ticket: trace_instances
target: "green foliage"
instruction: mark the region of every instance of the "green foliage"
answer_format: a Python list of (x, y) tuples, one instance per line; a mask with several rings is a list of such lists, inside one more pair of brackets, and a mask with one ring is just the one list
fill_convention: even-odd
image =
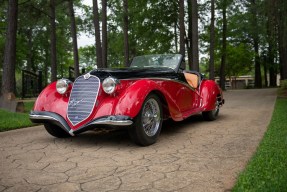
[(227, 47), (227, 58), (226, 75), (229, 76), (234, 76), (245, 75), (249, 74), (252, 70), (252, 67), (254, 55), (251, 47), (246, 44), (241, 43), (237, 45), (230, 45), (230, 43)]
[(85, 71), (88, 71), (92, 69), (93, 69), (93, 68), (95, 64), (96, 53), (95, 52), (95, 46), (85, 46), (87, 47), (83, 47), (79, 48), (80, 61), (79, 61), (82, 67), (86, 68), (87, 70)]
[(31, 101), (27, 102), (24, 102), (25, 109), (25, 113), (31, 113), (29, 112), (33, 109), (34, 105), (35, 102), (31, 102), (33, 101), (29, 102)]
[(287, 160), (287, 129), (286, 120), (287, 98), (283, 99), (277, 99), (271, 122), (265, 135), (258, 148), (256, 153), (248, 164), (245, 171), (241, 173), (235, 186), (233, 190), (234, 191), (286, 191), (287, 187)]
[[(259, 46), (261, 61), (261, 67), (263, 72), (263, 58), (267, 57), (267, 53), (268, 45), (267, 40), (268, 36), (266, 32), (266, 13), (265, 0), (260, 0), (256, 1), (257, 21), (258, 27), (254, 29), (253, 22), (253, 18), (251, 12), (250, 0), (246, 0), (240, 1), (236, 0), (228, 1), (227, 2), (227, 21), (228, 19), (227, 28), (227, 48), (226, 69), (225, 74), (226, 76), (237, 75), (245, 75), (249, 74), (254, 76), (254, 59), (256, 55), (254, 49), (254, 42), (253, 38), (254, 34), (257, 34), (259, 39)], [(216, 14), (215, 38), (215, 75), (219, 76), (219, 70), (222, 53), (222, 41), (221, 37), (222, 31), (222, 15), (221, 10), (223, 1), (217, 1), (216, 7), (219, 14)], [(210, 38), (209, 29), (210, 21), (208, 18), (207, 20), (203, 20), (204, 28), (200, 33), (201, 44), (200, 47), (201, 52), (205, 55), (209, 55), (209, 44)], [(267, 67), (272, 67), (278, 72), (278, 63), (265, 62)], [(203, 12), (209, 11), (210, 7), (209, 0), (202, 4), (207, 9)], [(208, 60), (206, 64), (208, 68)]]
[[(216, 2), (215, 27), (215, 75), (218, 76), (222, 53), (222, 8), (225, 2), (227, 6), (227, 41), (226, 76), (240, 75), (248, 73), (254, 73), (254, 57), (253, 36), (257, 33), (259, 40), (259, 50), (261, 61), (265, 60), (266, 68), (273, 69), (277, 72), (280, 70), (277, 57), (278, 53), (277, 32), (279, 29), (276, 25), (276, 12), (280, 3), (268, 6), (272, 0), (256, 0), (256, 7), (258, 28), (253, 27), (253, 17), (252, 12), (253, 8), (249, 0), (221, 0)], [(128, 16), (129, 20), (129, 49), (130, 59), (137, 55), (176, 52), (176, 44), (175, 39), (179, 40), (178, 33), (178, 1), (174, 0), (143, 0), (139, 1), (129, 0)], [(44, 82), (47, 83), (50, 75), (50, 34), (49, 1), (37, 0), (20, 0), (18, 11), (17, 56), (16, 73), (20, 74), (21, 69), (26, 69), (34, 71), (43, 70)], [(120, 0), (108, 0), (108, 67), (124, 67), (123, 24), (123, 2)], [(68, 67), (73, 65), (73, 60), (71, 36), (70, 31), (70, 19), (67, 13), (68, 9), (67, 5), (67, 1), (57, 1), (56, 13), (58, 78), (64, 77), (68, 77)], [(209, 49), (210, 1), (200, 1), (198, 6), (199, 14), (200, 53), (204, 56), (201, 61), (201, 70), (206, 73), (209, 69)], [(93, 12), (91, 7), (83, 4), (83, 0), (74, 0), (75, 13), (78, 36), (82, 33), (89, 34), (92, 38), (94, 35)], [(0, 69), (2, 67), (6, 34), (6, 25), (7, 1), (0, 1), (0, 24)], [(84, 67), (88, 70), (92, 69), (95, 64), (96, 59), (95, 46), (88, 46), (79, 49), (80, 68)], [(266, 28), (268, 21), (273, 28)], [(187, 17), (189, 11), (186, 6), (186, 15)], [(186, 16), (186, 26), (188, 26), (188, 19)], [(269, 21), (271, 15), (273, 20)], [(174, 28), (176, 26), (177, 34)]]
[[(6, 15), (7, 9), (6, 11), (7, 5), (7, 1), (0, 1), (0, 12), (1, 10), (0, 19), (0, 69), (2, 69), (2, 67), (4, 59), (4, 50), (5, 44), (6, 28), (7, 27), (6, 20)], [(2, 78), (1, 74), (2, 72), (1, 70), (0, 72), (0, 77)]]
[(15, 113), (9, 112), (5, 110), (0, 109), (0, 132), (15, 129), (26, 127), (29, 127), (35, 125), (29, 119), (29, 114), (28, 114), (32, 108), (34, 104), (34, 102), (24, 102), (25, 109), (25, 113)]
[[(17, 45), (17, 52), (16, 73), (20, 74), (22, 69), (24, 69), (36, 72), (40, 70), (44, 71), (44, 82), (48, 81), (49, 77), (50, 67), (50, 34), (49, 1), (35, 0), (29, 1), (19, 1), (18, 12), (18, 22)], [(70, 30), (70, 19), (67, 15), (68, 8), (66, 0), (57, 3), (56, 19), (57, 49), (58, 79), (59, 78), (68, 76), (68, 67), (73, 65), (72, 48)], [(1, 14), (0, 19), (0, 65), (2, 65), (5, 39), (6, 37), (6, 14)], [(77, 25), (80, 30), (85, 30), (85, 23), (81, 20), (86, 18), (76, 15)], [(80, 0), (78, 0), (73, 2), (78, 9), (78, 10), (84, 12), (86, 7), (82, 5)], [(3, 6), (0, 6), (0, 11), (6, 13), (7, 5)]]
[(287, 90), (287, 80), (282, 80), (281, 83), (281, 87), (283, 90)]
[[(174, 36), (173, 27), (177, 20), (177, 2), (168, 0), (159, 1), (155, 0), (134, 1), (130, 0), (129, 3), (129, 34), (130, 58), (139, 55), (158, 53), (165, 53), (174, 52), (174, 46), (173, 42)], [(109, 15), (110, 23), (107, 30), (109, 31), (108, 38), (109, 45), (108, 52), (108, 62), (111, 66), (122, 67), (124, 59), (123, 36), (122, 26), (123, 20), (122, 5), (122, 1), (116, 0), (111, 0), (108, 8), (113, 12)]]

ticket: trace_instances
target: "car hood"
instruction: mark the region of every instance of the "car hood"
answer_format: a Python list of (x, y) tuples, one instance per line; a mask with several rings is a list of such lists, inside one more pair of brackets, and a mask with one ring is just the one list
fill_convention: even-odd
[(90, 72), (91, 75), (94, 75), (100, 78), (101, 81), (110, 76), (112, 76), (119, 79), (124, 79), (143, 78), (170, 78), (172, 79), (176, 77), (176, 74), (174, 70), (169, 68), (122, 68), (118, 69), (96, 69)]

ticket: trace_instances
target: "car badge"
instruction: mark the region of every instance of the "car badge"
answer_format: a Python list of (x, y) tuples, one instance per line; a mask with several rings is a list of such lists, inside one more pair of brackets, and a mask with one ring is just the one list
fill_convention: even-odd
[(76, 99), (72, 99), (69, 103), (68, 105), (72, 108), (76, 107), (79, 103), (83, 101), (85, 99), (82, 99), (78, 101)]
[(88, 73), (84, 75), (84, 79), (86, 80), (90, 78), (91, 74), (90, 76), (90, 73)]

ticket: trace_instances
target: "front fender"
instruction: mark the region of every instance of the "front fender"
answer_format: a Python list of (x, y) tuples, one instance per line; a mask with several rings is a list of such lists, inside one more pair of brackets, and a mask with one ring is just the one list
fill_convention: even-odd
[(68, 94), (66, 95), (62, 95), (57, 92), (56, 87), (56, 82), (52, 82), (54, 83), (49, 84), (39, 95), (34, 105), (34, 106), (33, 110), (38, 111), (47, 111), (56, 113), (60, 115), (64, 118), (66, 117), (67, 108), (69, 97), (68, 98), (69, 92), (65, 94)]
[(170, 117), (176, 121), (184, 120), (182, 114), (178, 105), (178, 101), (177, 94), (180, 93), (181, 84), (173, 81), (161, 80), (152, 80), (142, 79), (144, 80), (139, 80), (135, 82), (127, 88), (122, 92), (114, 111), (114, 115), (124, 115), (129, 116), (133, 118), (137, 116), (140, 111), (144, 101), (147, 96), (152, 92), (156, 94), (160, 97), (161, 101), (165, 107), (164, 106), (165, 116)]
[(138, 114), (141, 109), (142, 106), (145, 99), (149, 93), (155, 90), (159, 90), (161, 89), (159, 85), (153, 81), (151, 80), (140, 80), (135, 82), (121, 93), (121, 97), (119, 99), (114, 111), (115, 115), (127, 115), (133, 118)]

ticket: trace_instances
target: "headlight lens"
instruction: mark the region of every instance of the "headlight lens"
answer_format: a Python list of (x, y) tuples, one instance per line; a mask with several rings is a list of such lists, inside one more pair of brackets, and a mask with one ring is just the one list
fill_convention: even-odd
[(71, 82), (67, 79), (61, 79), (57, 81), (56, 86), (57, 92), (60, 94), (65, 94), (67, 91), (69, 87), (69, 85)]
[(112, 77), (109, 77), (105, 79), (102, 84), (103, 89), (105, 93), (110, 94), (114, 93), (114, 92), (116, 89), (116, 85), (118, 84), (118, 80), (117, 79)]

